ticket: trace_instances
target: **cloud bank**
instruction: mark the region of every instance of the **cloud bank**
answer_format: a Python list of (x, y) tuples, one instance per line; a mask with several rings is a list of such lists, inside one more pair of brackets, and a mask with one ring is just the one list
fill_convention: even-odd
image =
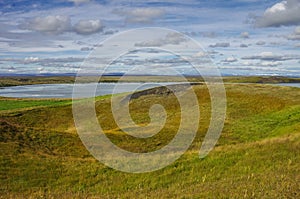
[(297, 26), (292, 34), (287, 36), (287, 39), (290, 40), (300, 40), (300, 25), (298, 28)]
[(179, 45), (181, 43), (186, 41), (186, 39), (182, 34), (176, 33), (170, 33), (165, 36), (165, 37), (161, 39), (153, 40), (145, 42), (137, 43), (134, 45), (137, 47), (159, 47), (170, 44), (173, 45)]
[(103, 25), (102, 25), (100, 20), (81, 20), (75, 24), (74, 27), (73, 26), (75, 32), (79, 34), (86, 35), (93, 34), (99, 32), (103, 30)]
[(242, 59), (247, 60), (254, 60), (271, 61), (284, 61), (298, 59), (300, 58), (300, 56), (296, 55), (279, 55), (275, 54), (272, 52), (263, 52), (257, 55), (249, 56), (242, 57)]
[(28, 21), (23, 23), (21, 26), (24, 29), (40, 32), (50, 34), (60, 34), (71, 30), (71, 21), (69, 17), (67, 16), (62, 16), (59, 15), (55, 16), (51, 16), (41, 17), (37, 17)]
[(55, 35), (60, 34), (62, 34), (68, 32), (74, 32), (81, 35), (87, 35), (96, 33), (102, 31), (104, 27), (100, 20), (81, 20), (76, 23), (73, 25), (71, 24), (71, 20), (69, 16), (58, 15), (54, 16), (50, 15), (51, 16), (40, 17), (36, 17), (25, 22), (20, 25), (21, 29), (29, 30), (42, 33)]
[(214, 48), (218, 48), (219, 47), (223, 48), (230, 47), (230, 43), (225, 42), (223, 43), (218, 43), (210, 45), (209, 46), (209, 47)]
[(276, 27), (285, 26), (296, 25), (300, 25), (300, 0), (287, 0), (278, 3), (267, 9), (261, 17), (257, 18), (255, 25), (258, 27)]
[(149, 23), (165, 14), (164, 10), (163, 10), (159, 8), (135, 8), (137, 9), (127, 10), (116, 10), (113, 12), (121, 16), (125, 16), (125, 21), (128, 23)]

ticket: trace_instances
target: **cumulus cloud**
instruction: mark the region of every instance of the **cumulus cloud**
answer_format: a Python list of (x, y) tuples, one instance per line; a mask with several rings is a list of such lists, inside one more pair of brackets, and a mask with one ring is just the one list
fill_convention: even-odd
[(34, 31), (50, 34), (60, 34), (67, 31), (70, 31), (71, 27), (71, 21), (69, 17), (67, 16), (56, 15), (56, 16), (37, 17), (26, 22), (22, 24), (21, 23), (21, 28)]
[(86, 35), (95, 33), (99, 32), (103, 30), (103, 26), (100, 20), (82, 20), (78, 21), (75, 25), (71, 26), (71, 19), (67, 16), (58, 15), (54, 16), (50, 15), (50, 16), (41, 17), (37, 17), (29, 20), (29, 21), (22, 23), (20, 27), (23, 29), (49, 34), (61, 34), (67, 32), (74, 32), (78, 34)]
[(222, 43), (218, 43), (210, 45), (208, 46), (213, 48), (224, 47), (222, 48), (230, 47), (230, 43), (224, 43), (226, 42)]
[(224, 60), (223, 61), (223, 62), (230, 63), (237, 62), (238, 60), (234, 57), (229, 57)]
[(12, 71), (16, 69), (16, 67), (9, 65), (1, 67), (1, 69), (9, 70)]
[(84, 51), (90, 51), (94, 49), (94, 48), (87, 47), (83, 47), (79, 50)]
[(209, 55), (209, 53), (202, 51), (198, 52), (197, 53), (192, 56), (194, 57), (205, 57)]
[(108, 30), (104, 32), (104, 35), (110, 35), (114, 34), (118, 32), (118, 30)]
[(247, 66), (251, 66), (258, 65), (252, 62), (246, 61), (241, 62), (242, 65)]
[(211, 31), (205, 32), (198, 32), (193, 31), (189, 32), (185, 32), (183, 33), (189, 36), (194, 37), (199, 36), (209, 38), (216, 38), (218, 36), (216, 32)]
[(159, 47), (165, 45), (171, 44), (172, 45), (179, 45), (181, 43), (186, 41), (186, 39), (182, 34), (176, 33), (170, 33), (166, 35), (167, 36), (161, 39), (153, 40), (145, 42), (137, 43), (134, 45), (137, 47)]
[(256, 45), (262, 46), (260, 45), (265, 45), (267, 43), (264, 41), (259, 41), (255, 43), (257, 44)]
[(79, 34), (86, 35), (95, 33), (99, 32), (103, 30), (103, 26), (100, 20), (81, 20), (75, 24), (74, 27), (74, 31)]
[(300, 25), (298, 28), (297, 26), (292, 34), (287, 36), (287, 39), (292, 40), (300, 40)]
[(255, 68), (259, 66), (264, 67), (275, 67), (281, 65), (282, 65), (282, 63), (277, 61), (266, 61), (252, 62), (247, 61), (240, 63), (245, 66), (254, 66)]
[(82, 62), (83, 60), (83, 58), (68, 57), (64, 58), (47, 58), (31, 57), (27, 57), (22, 60), (23, 59), (14, 59), (10, 61), (13, 61), (19, 64), (37, 64), (44, 65), (56, 63), (60, 63), (60, 64), (64, 63), (68, 63), (72, 62), (73, 63), (78, 62)]
[(24, 60), (25, 65), (27, 63), (35, 63), (39, 61), (39, 58), (37, 57), (26, 57)]
[(242, 59), (247, 60), (254, 60), (271, 61), (284, 61), (288, 60), (299, 59), (300, 57), (296, 55), (277, 55), (272, 52), (263, 52), (257, 55), (249, 56), (242, 57)]
[(209, 38), (216, 38), (217, 37), (217, 33), (215, 32), (203, 32), (202, 31), (201, 36)]
[(277, 27), (281, 26), (298, 25), (300, 24), (300, 11), (299, 13), (300, 7), (300, 0), (287, 0), (277, 3), (269, 8), (264, 12), (263, 16), (257, 18), (254, 24), (258, 27)]
[(260, 64), (261, 66), (274, 67), (281, 65), (283, 63), (281, 63), (277, 61), (262, 61)]
[(129, 10), (125, 10), (127, 11), (121, 10), (115, 10), (114, 12), (122, 16), (126, 16), (125, 17), (126, 22), (131, 23), (149, 23), (165, 14), (165, 11), (161, 9), (155, 8), (135, 8), (137, 9)]
[(240, 36), (241, 38), (245, 39), (249, 38), (249, 33), (247, 32), (242, 32)]

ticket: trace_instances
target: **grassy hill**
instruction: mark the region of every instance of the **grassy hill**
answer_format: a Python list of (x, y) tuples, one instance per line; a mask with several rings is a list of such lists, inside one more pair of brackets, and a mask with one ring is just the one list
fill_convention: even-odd
[[(201, 116), (199, 129), (196, 138), (187, 152), (178, 160), (164, 169), (149, 173), (141, 174), (132, 174), (120, 172), (107, 167), (95, 160), (84, 147), (76, 132), (72, 115), (72, 109), (70, 100), (40, 100), (0, 98), (0, 198), (133, 198), (300, 198), (300, 89), (258, 84), (226, 84), (228, 106), (224, 129), (215, 149), (205, 159), (199, 159), (198, 153), (210, 120), (210, 100), (207, 88), (203, 85), (197, 85), (193, 86), (199, 100)], [(140, 95), (130, 102), (130, 111), (135, 122), (141, 125), (147, 124), (150, 120), (148, 113), (149, 108), (152, 104), (159, 103), (165, 106), (168, 116), (166, 125), (157, 135), (147, 139), (137, 139), (123, 133), (115, 123), (111, 112), (110, 97), (97, 98), (96, 107), (99, 122), (109, 138), (121, 148), (135, 152), (146, 152), (156, 150), (167, 144), (174, 136), (179, 124), (180, 115), (178, 103), (173, 93), (147, 92), (147, 95)]]

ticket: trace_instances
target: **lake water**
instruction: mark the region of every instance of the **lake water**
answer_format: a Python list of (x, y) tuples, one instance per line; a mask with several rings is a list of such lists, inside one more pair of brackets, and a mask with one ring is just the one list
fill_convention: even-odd
[(300, 83), (281, 83), (283, 84), (279, 84), (277, 85), (283, 86), (296, 87), (300, 88)]
[[(21, 86), (5, 87), (0, 89), (0, 96), (6, 97), (25, 98), (72, 98), (74, 84), (39, 84), (37, 85), (27, 85)], [(101, 96), (110, 94), (115, 93), (120, 93), (144, 90), (146, 89), (172, 84), (172, 83), (165, 82), (163, 83), (105, 83), (98, 83), (77, 84), (80, 88), (80, 97), (86, 97), (91, 96), (88, 94), (89, 89), (97, 86), (96, 92), (96, 96)], [(85, 96), (85, 91), (87, 93)]]
[[(25, 98), (72, 98), (73, 90), (73, 84), (39, 84), (37, 85), (29, 85), (21, 86), (5, 87), (0, 89), (0, 96), (6, 97)], [(91, 95), (87, 94), (85, 95), (84, 90), (88, 91), (88, 89), (96, 85), (97, 85), (96, 94), (96, 96), (101, 96), (110, 94), (115, 93), (122, 93), (127, 92), (138, 91), (143, 90), (160, 86), (173, 84), (175, 83), (166, 82), (162, 83), (117, 83), (102, 83), (98, 84), (93, 82), (93, 85), (89, 84), (80, 84), (81, 89), (82, 93), (82, 97), (87, 97)], [(300, 83), (285, 83), (281, 84), (276, 84), (282, 86), (300, 87)]]

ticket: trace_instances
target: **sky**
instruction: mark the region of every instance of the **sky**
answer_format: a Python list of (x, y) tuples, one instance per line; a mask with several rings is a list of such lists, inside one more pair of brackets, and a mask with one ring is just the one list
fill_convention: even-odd
[[(100, 43), (123, 32), (137, 28), (154, 27), (168, 28), (177, 31), (198, 42), (203, 50), (202, 54), (207, 54), (211, 59), (211, 64), (216, 65), (223, 75), (267, 75), (300, 76), (300, 0), (273, 1), (267, 0), (185, 0), (137, 0), (133, 1), (127, 0), (47, 0), (43, 1), (33, 0), (0, 0), (0, 75), (31, 74), (41, 75), (46, 74), (70, 74), (77, 73), (83, 61), (98, 49), (103, 48)], [(183, 73), (191, 74), (193, 72), (185, 70), (185, 62), (173, 56), (166, 56), (166, 52), (154, 53), (153, 49), (148, 51), (132, 52), (120, 58), (111, 72), (122, 73), (125, 66), (138, 65), (149, 66), (154, 62), (156, 67), (175, 66)], [(163, 47), (170, 44), (179, 49), (182, 38), (177, 35), (168, 34), (168, 36), (150, 44), (156, 47)], [(140, 43), (136, 42), (135, 47), (146, 47), (149, 43)], [(145, 34), (145, 39), (152, 36)]]

